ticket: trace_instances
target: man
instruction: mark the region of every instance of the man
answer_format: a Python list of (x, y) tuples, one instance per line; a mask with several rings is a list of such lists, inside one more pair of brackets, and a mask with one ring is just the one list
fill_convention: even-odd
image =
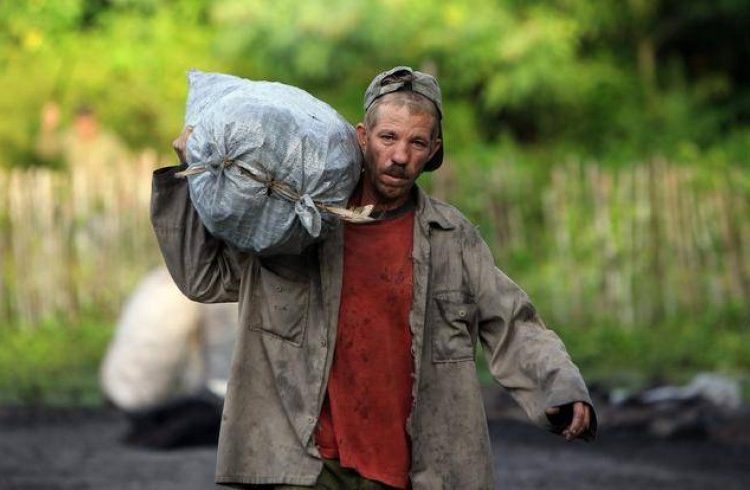
[(42, 159), (51, 160), (62, 158), (67, 170), (82, 169), (91, 172), (95, 175), (99, 172), (109, 171), (116, 166), (130, 161), (129, 151), (119, 137), (107, 129), (102, 127), (93, 108), (83, 104), (75, 109), (72, 127), (60, 130), (60, 106), (55, 102), (48, 102), (43, 107), (40, 119), (40, 129), (36, 143), (36, 152)]
[[(375, 205), (376, 223), (342, 226), (299, 256), (258, 257), (239, 253), (207, 233), (190, 204), (185, 182), (173, 178), (176, 167), (155, 172), (151, 218), (169, 269), (184, 294), (198, 301), (240, 301), (240, 327), (225, 404), (218, 453), (216, 482), (235, 486), (265, 484), (275, 488), (493, 488), (492, 461), (486, 422), (474, 361), (475, 344), (482, 341), (492, 375), (507, 388), (534, 421), (571, 439), (592, 437), (595, 423), (586, 386), (557, 336), (543, 325), (525, 293), (496, 267), (489, 250), (474, 227), (456, 210), (425, 195), (414, 183), (422, 171), (436, 170), (442, 163), (442, 98), (435, 78), (403, 66), (377, 75), (365, 93), (365, 120), (356, 127), (365, 162), (361, 183), (352, 197), (352, 205)], [(183, 161), (188, 130), (174, 144)]]
[(155, 448), (169, 448), (216, 443), (229, 370), (231, 356), (237, 329), (237, 304), (201, 304), (190, 301), (178, 290), (166, 269), (160, 266), (144, 277), (124, 306), (118, 320), (114, 334), (101, 365), (100, 386), (106, 399), (126, 416), (130, 424), (124, 440), (131, 444)]

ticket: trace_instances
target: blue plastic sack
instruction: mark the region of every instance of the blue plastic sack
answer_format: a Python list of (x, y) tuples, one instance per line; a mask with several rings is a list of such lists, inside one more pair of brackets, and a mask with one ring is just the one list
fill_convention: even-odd
[(331, 107), (301, 89), (275, 82), (252, 81), (228, 75), (190, 71), (185, 124), (194, 127), (187, 144), (188, 174), (191, 199), (203, 223), (211, 233), (241, 250), (266, 255), (299, 253), (310, 244), (323, 238), (340, 220), (325, 208), (344, 208), (360, 176), (362, 157), (353, 127)]

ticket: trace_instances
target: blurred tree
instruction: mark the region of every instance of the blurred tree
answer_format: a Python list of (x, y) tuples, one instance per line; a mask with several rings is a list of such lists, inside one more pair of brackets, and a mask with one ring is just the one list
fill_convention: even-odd
[[(358, 97), (374, 70), (398, 63), (436, 67), (448, 99), (448, 133), (463, 143), (496, 141), (506, 135), (525, 145), (561, 147), (596, 156), (625, 151), (631, 159), (658, 152), (672, 152), (685, 142), (705, 146), (720, 141), (727, 127), (745, 121), (749, 113), (746, 103), (730, 107), (716, 102), (747, 99), (747, 59), (750, 5), (740, 0), (681, 2), (670, 0), (543, 0), (496, 2), (430, 1), (366, 0), (358, 2), (336, 1), (278, 2), (223, 0), (214, 9), (220, 45), (231, 52), (232, 70), (247, 76), (262, 76), (297, 81), (332, 102), (343, 101), (347, 116), (358, 117)], [(703, 58), (723, 60), (699, 71), (691, 68)], [(694, 35), (699, 25), (716, 40), (706, 44)], [(720, 56), (713, 56), (711, 47), (722, 47)], [(707, 46), (696, 54), (694, 45)]]
[(160, 1), (156, 0), (37, 0), (30, 2), (1, 2), (0, 10), (0, 84), (4, 89), (0, 95), (0, 109), (10, 116), (0, 120), (0, 165), (26, 165), (38, 163), (32, 152), (41, 106), (50, 101), (60, 103), (64, 118), (68, 119), (75, 108), (84, 102), (93, 106), (105, 124), (114, 128), (133, 146), (155, 146), (164, 149), (181, 125), (181, 110), (186, 92), (185, 71), (192, 66), (218, 70), (224, 69), (219, 56), (212, 48), (214, 30), (208, 14), (210, 5), (203, 1), (191, 0)]
[(1, 165), (34, 163), (29, 153), (39, 110), (46, 100), (57, 100), (68, 114), (80, 101), (91, 101), (107, 124), (116, 128), (131, 144), (164, 146), (179, 129), (186, 87), (184, 73), (191, 67), (232, 72), (246, 77), (275, 79), (304, 87), (335, 106), (351, 120), (359, 119), (361, 91), (375, 71), (400, 63), (438, 72), (446, 95), (446, 133), (452, 140), (451, 151), (481, 143), (516, 142), (523, 148), (604, 158), (617, 154), (627, 161), (658, 153), (682, 156), (721, 146), (727, 137), (728, 148), (749, 149), (750, 119), (750, 4), (745, 0), (598, 0), (472, 0), (306, 0), (37, 0), (0, 3), (0, 107), (11, 116), (0, 121)]

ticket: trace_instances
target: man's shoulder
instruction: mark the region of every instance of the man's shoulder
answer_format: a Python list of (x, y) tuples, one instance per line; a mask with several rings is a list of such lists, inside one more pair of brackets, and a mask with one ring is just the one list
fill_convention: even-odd
[(455, 229), (461, 232), (474, 234), (477, 233), (477, 226), (468, 218), (455, 206), (435, 197), (429, 195), (423, 192), (422, 195), (426, 202), (422, 208), (428, 219), (430, 218), (447, 228), (451, 229)]

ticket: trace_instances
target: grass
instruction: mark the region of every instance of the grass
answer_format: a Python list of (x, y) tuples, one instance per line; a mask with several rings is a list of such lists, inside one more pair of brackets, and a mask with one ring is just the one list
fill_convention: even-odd
[[(700, 371), (721, 372), (740, 379), (743, 385), (745, 399), (750, 401), (750, 325), (746, 325), (747, 313), (740, 308), (695, 318), (637, 327), (626, 327), (602, 322), (585, 325), (559, 325), (554, 328), (564, 341), (569, 352), (589, 382), (597, 382), (607, 387), (637, 390), (655, 382), (683, 384)], [(102, 314), (87, 314), (78, 322), (50, 320), (34, 326), (0, 326), (0, 404), (71, 406), (97, 406), (103, 402), (98, 382), (99, 366), (113, 331), (113, 322)], [(493, 383), (482, 356), (478, 355), (479, 377), (485, 383)]]
[(112, 323), (98, 315), (87, 315), (80, 321), (73, 323), (56, 320), (49, 320), (34, 326), (0, 326), (0, 404), (44, 405), (59, 406), (94, 406), (103, 403), (98, 383), (99, 366), (112, 332)]
[(655, 324), (636, 327), (623, 327), (607, 323), (589, 324), (584, 328), (568, 325), (560, 325), (557, 330), (578, 362), (596, 376), (627, 371), (637, 371), (650, 378), (680, 381), (700, 371), (714, 371), (740, 375), (750, 373), (750, 327), (747, 323), (750, 313), (743, 307), (730, 308), (721, 311), (709, 312), (703, 315), (684, 316)]
[[(750, 401), (750, 324), (746, 324), (750, 315), (741, 308), (708, 314), (701, 318), (693, 317), (637, 327), (626, 327), (606, 322), (592, 323), (585, 325), (558, 325), (553, 328), (565, 343), (567, 349), (589, 383), (596, 382), (608, 388), (623, 388), (627, 390), (638, 390), (656, 383), (683, 384), (689, 381), (695, 374), (706, 371), (722, 373), (739, 380), (742, 385), (744, 399)], [(481, 354), (478, 361), (480, 379), (487, 384), (493, 381)]]

